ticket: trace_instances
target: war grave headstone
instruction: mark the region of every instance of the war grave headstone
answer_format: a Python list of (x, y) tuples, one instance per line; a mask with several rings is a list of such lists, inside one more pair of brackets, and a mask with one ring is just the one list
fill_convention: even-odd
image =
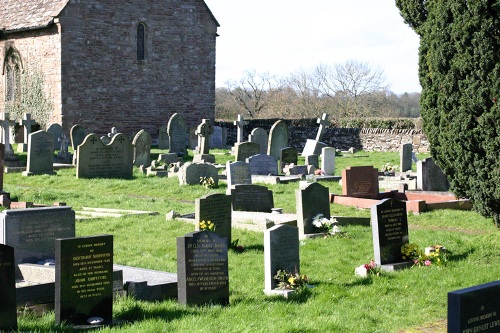
[(169, 138), (169, 153), (176, 153), (180, 156), (184, 156), (187, 152), (186, 145), (187, 147), (187, 129), (185, 121), (183, 117), (179, 113), (174, 113), (170, 118), (167, 125), (167, 130)]
[(320, 125), (315, 139), (314, 140), (310, 139), (307, 140), (301, 155), (303, 156), (314, 155), (319, 155), (322, 149), (328, 146), (321, 141), (326, 129), (330, 123), (328, 119), (329, 116), (325, 113), (323, 113), (321, 118), (317, 118), (317, 123)]
[(0, 120), (2, 132), (1, 141), (5, 146), (5, 151), (4, 160), (7, 161), (13, 161), (17, 159), (12, 148), (10, 136), (11, 135), (10, 126), (10, 114), (8, 113), (1, 112), (0, 115)]
[(357, 166), (355, 167), (349, 167), (342, 171), (342, 195), (350, 197), (362, 198), (377, 199), (379, 194), (378, 174), (378, 170), (370, 166)]
[(228, 262), (228, 252), (227, 239), (211, 231), (196, 231), (198, 232), (189, 233), (182, 237), (177, 237), (177, 264), (178, 286), (178, 300), (179, 304), (192, 305), (217, 304), (225, 305), (229, 305), (229, 285)]
[(395, 199), (383, 199), (379, 204), (371, 206), (371, 218), (374, 252), (374, 259), (377, 265), (380, 265), (383, 270), (391, 271), (404, 268), (411, 266), (413, 262), (404, 260), (401, 251), (402, 246), (409, 243), (407, 214), (406, 209), (406, 203)]
[[(58, 123), (52, 123), (47, 127), (46, 131), (53, 134), (54, 136), (54, 138), (61, 138), (64, 132), (62, 126)], [(57, 140), (54, 144), (54, 151), (59, 150), (60, 148), (60, 142), (58, 141)]]
[(287, 147), (288, 145), (289, 129), (285, 121), (281, 120), (277, 120), (271, 128), (269, 136), (267, 154), (273, 156), (277, 159), (280, 159), (281, 155), (281, 149)]
[(257, 127), (259, 128), (254, 128), (249, 136), (249, 142), (253, 142), (259, 144), (259, 154), (267, 154), (268, 144), (268, 135), (266, 131), (262, 128)]
[(266, 187), (261, 185), (245, 185), (235, 185), (230, 190), (231, 194), (232, 210), (235, 211), (263, 212), (270, 213), (274, 207), (273, 192)]
[(53, 170), (54, 150), (54, 143), (55, 139), (52, 133), (40, 130), (29, 135), (28, 146), (28, 154), (26, 171), (22, 173), (25, 176), (44, 174), (56, 174)]
[(407, 143), (400, 146), (400, 152), (399, 150), (400, 156), (400, 171), (403, 172), (407, 171), (411, 171), (412, 167), (412, 157), (413, 151), (412, 153), (413, 146), (411, 143)]
[(127, 179), (132, 177), (133, 169), (133, 148), (128, 137), (121, 133), (114, 136), (110, 144), (108, 145), (103, 144), (99, 137), (95, 134), (89, 134), (77, 150), (77, 165), (76, 178), (122, 178)]
[(260, 150), (260, 148), (258, 144), (253, 142), (241, 142), (243, 143), (235, 144), (235, 161), (242, 161), (244, 162), (248, 157), (259, 154)]
[(17, 312), (15, 276), (14, 248), (6, 245), (0, 244), (0, 293), (1, 297), (0, 308), (0, 331), (17, 331)]
[(469, 333), (478, 332), (495, 333), (500, 332), (500, 280), (454, 291), (448, 293), (448, 309), (447, 326), (448, 332), (454, 332)]
[(87, 327), (88, 326), (108, 325), (112, 323), (113, 287), (113, 235), (108, 235), (55, 239), (56, 264), (55, 273), (55, 322), (57, 326), (64, 322), (70, 325)]
[(227, 244), (231, 245), (231, 219), (232, 217), (231, 200), (230, 196), (219, 193), (215, 193), (213, 194), (208, 194), (195, 200), (195, 213), (196, 231), (199, 231), (199, 222), (204, 221), (211, 221), (215, 226), (214, 232), (227, 239)]
[(283, 174), (283, 172), (284, 168), (288, 165), (292, 164), (297, 165), (298, 163), (298, 153), (296, 149), (292, 147), (285, 147), (287, 148), (282, 148), (280, 152), (280, 169)]
[(159, 127), (158, 145), (158, 149), (168, 149), (169, 147), (169, 138), (167, 128), (167, 126), (165, 125)]
[(278, 162), (276, 158), (272, 156), (263, 154), (258, 154), (248, 157), (246, 160), (247, 163), (249, 163), (252, 176), (253, 175), (278, 175)]
[(210, 147), (222, 149), (226, 147), (227, 137), (227, 129), (219, 126), (213, 126), (213, 132), (210, 139)]
[(197, 126), (196, 132), (195, 132), (199, 139), (199, 154), (209, 154), (210, 144), (210, 137), (213, 132), (213, 127), (209, 119), (203, 119), (201, 124)]
[(276, 225), (264, 231), (264, 259), (265, 281), (265, 286), (264, 293), (268, 295), (274, 295), (279, 294), (287, 296), (290, 291), (282, 290), (277, 290), (277, 284), (274, 278), (278, 270), (283, 270), (294, 273), (296, 271), (300, 273), (299, 237), (299, 232), (297, 227), (281, 224), (283, 225)]
[(305, 158), (305, 164), (307, 165), (311, 165), (315, 167), (316, 169), (319, 168), (319, 157), (316, 155), (307, 155)]
[(230, 194), (230, 190), (234, 185), (247, 184), (252, 184), (251, 171), (250, 165), (248, 163), (239, 161), (233, 162), (227, 161), (226, 164), (227, 189), (227, 194)]
[(319, 214), (328, 219), (331, 217), (330, 212), (330, 196), (328, 188), (318, 183), (309, 183), (304, 188), (296, 190), (296, 202), (297, 224), (299, 231), (299, 238), (303, 239), (308, 237), (308, 235), (313, 235), (317, 233), (313, 223), (313, 218)]
[(134, 166), (138, 166), (142, 165), (145, 167), (151, 166), (151, 157), (150, 152), (151, 150), (152, 138), (149, 132), (142, 129), (135, 136), (132, 143), (134, 147), (134, 158), (133, 160)]
[(335, 174), (335, 148), (331, 147), (325, 147), (322, 149), (321, 158), (321, 169), (327, 176), (331, 176)]
[(201, 163), (186, 163), (179, 169), (178, 176), (180, 185), (199, 185), (201, 177), (212, 178), (216, 188), (218, 185), (218, 170), (214, 165)]
[(449, 191), (449, 183), (446, 176), (439, 166), (435, 163), (432, 157), (427, 158), (417, 162), (417, 188), (423, 191)]
[(248, 124), (248, 122), (244, 120), (243, 116), (240, 114), (239, 113), (236, 121), (234, 121), (234, 125), (237, 126), (237, 139), (236, 144), (242, 143), (244, 140), (244, 126)]
[(18, 151), (21, 152), (27, 152), (29, 143), (28, 139), (31, 133), (31, 128), (33, 124), (34, 126), (35, 121), (31, 118), (31, 114), (27, 113), (24, 113), (21, 122), (20, 120), (20, 124), (23, 129), (23, 142), (18, 144)]

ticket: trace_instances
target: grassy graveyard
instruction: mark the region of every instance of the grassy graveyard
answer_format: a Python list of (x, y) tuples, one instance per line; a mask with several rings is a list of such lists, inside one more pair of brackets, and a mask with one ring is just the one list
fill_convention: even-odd
[[(368, 263), (373, 256), (372, 233), (370, 226), (342, 226), (348, 237), (320, 238), (302, 241), (300, 246), (301, 272), (308, 276), (312, 287), (289, 299), (264, 296), (264, 267), (263, 234), (234, 228), (232, 238), (245, 248), (243, 252), (229, 251), (230, 306), (185, 307), (174, 300), (159, 302), (137, 301), (131, 298), (119, 298), (114, 303), (114, 319), (120, 324), (101, 331), (140, 332), (431, 332), (446, 332), (447, 292), (497, 280), (500, 276), (500, 234), (491, 219), (484, 218), (474, 212), (442, 210), (408, 216), (410, 243), (416, 243), (422, 248), (436, 244), (444, 245), (450, 252), (448, 264), (443, 267), (416, 267), (393, 273), (384, 273), (363, 278), (354, 276), (355, 267)], [(24, 177), (19, 173), (5, 173), (4, 178), (4, 190), (10, 193), (12, 201), (26, 201), (50, 205), (56, 201), (65, 202), (77, 212), (84, 207), (113, 208), (159, 212), (159, 215), (133, 216), (76, 220), (76, 236), (114, 234), (114, 263), (176, 273), (176, 238), (194, 230), (193, 224), (165, 219), (165, 214), (172, 210), (182, 214), (194, 212), (194, 200), (208, 193), (225, 193), (225, 182), (215, 189), (208, 189), (201, 185), (180, 186), (177, 177), (161, 178), (147, 177), (135, 169), (133, 179), (76, 179), (74, 169), (57, 170), (57, 175)], [(336, 168), (338, 176), (346, 166), (372, 165), (379, 168), (388, 163), (399, 165), (399, 153), (377, 153), (360, 152), (337, 157)], [(19, 331), (46, 332), (71, 332), (69, 327), (54, 327), (54, 311), (39, 315), (27, 309), (19, 309)], [(267, 185), (273, 191), (275, 207), (280, 207), (287, 213), (295, 213), (295, 192), (299, 183)], [(370, 211), (335, 205), (330, 208), (333, 215), (370, 217)], [(233, 158), (226, 151), (215, 150), (216, 161), (222, 164)], [(333, 193), (342, 193), (338, 183), (322, 182)], [(153, 158), (162, 151), (152, 150)]]

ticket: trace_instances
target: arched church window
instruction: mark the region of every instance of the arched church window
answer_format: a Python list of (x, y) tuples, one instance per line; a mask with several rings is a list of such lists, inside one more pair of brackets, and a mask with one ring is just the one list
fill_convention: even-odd
[(140, 61), (146, 60), (145, 59), (145, 24), (140, 22), (137, 26), (137, 60)]
[(21, 64), (20, 57), (18, 53), (14, 48), (10, 48), (7, 53), (4, 61), (5, 93), (5, 102), (11, 103), (15, 101), (19, 97), (20, 89), (20, 82)]

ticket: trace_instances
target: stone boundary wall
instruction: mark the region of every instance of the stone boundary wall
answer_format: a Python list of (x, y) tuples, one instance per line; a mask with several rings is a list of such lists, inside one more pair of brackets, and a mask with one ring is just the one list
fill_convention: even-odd
[[(322, 141), (332, 147), (342, 150), (347, 150), (352, 147), (356, 150), (375, 151), (388, 151), (397, 152), (402, 144), (412, 143), (414, 152), (429, 152), (429, 143), (425, 135), (422, 130), (412, 129), (351, 128), (340, 128), (328, 127), (325, 132)], [(301, 151), (307, 139), (315, 139), (318, 128), (315, 119), (302, 119), (300, 120), (285, 120), (289, 127), (290, 131), (289, 145)], [(253, 128), (260, 127), (264, 129), (269, 133), (271, 127), (277, 119), (258, 119), (256, 120), (248, 120), (248, 124), (244, 128), (244, 140), (246, 141)], [(227, 142), (228, 146), (232, 146), (236, 140), (236, 126), (231, 122), (215, 122), (215, 126), (225, 127), (227, 130)]]

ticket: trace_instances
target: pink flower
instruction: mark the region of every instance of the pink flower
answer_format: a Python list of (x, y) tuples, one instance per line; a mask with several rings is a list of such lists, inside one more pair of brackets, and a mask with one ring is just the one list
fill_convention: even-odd
[(430, 266), (431, 265), (431, 261), (429, 260), (425, 260), (424, 264), (426, 265), (424, 266)]

